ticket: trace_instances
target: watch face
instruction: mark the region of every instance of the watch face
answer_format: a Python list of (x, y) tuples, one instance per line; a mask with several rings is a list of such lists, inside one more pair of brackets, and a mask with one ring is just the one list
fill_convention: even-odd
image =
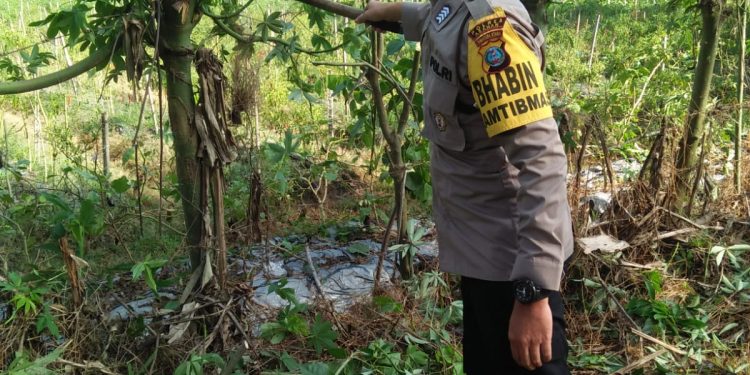
[(536, 295), (536, 290), (532, 281), (528, 280), (519, 280), (515, 282), (514, 290), (515, 297), (519, 302), (523, 303), (527, 303), (531, 302), (535, 299)]

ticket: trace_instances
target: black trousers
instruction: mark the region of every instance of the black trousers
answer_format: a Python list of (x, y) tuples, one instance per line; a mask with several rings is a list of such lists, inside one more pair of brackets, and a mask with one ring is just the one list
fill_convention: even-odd
[(553, 292), (549, 298), (553, 321), (552, 349), (553, 353), (552, 361), (533, 371), (529, 371), (517, 365), (513, 358), (508, 338), (509, 322), (515, 301), (513, 293), (512, 282), (497, 282), (461, 277), (461, 290), (464, 306), (464, 329), (463, 344), (465, 372), (470, 375), (505, 375), (528, 374), (545, 375), (570, 374), (567, 364), (568, 347), (565, 335), (564, 307), (560, 292)]

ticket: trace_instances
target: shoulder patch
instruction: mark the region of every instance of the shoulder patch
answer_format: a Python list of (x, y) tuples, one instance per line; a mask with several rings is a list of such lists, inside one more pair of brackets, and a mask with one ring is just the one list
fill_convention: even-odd
[(442, 7), (442, 8), (437, 14), (435, 17), (435, 20), (439, 26), (441, 24), (448, 18), (451, 12), (451, 8), (448, 4)]
[(552, 110), (543, 79), (540, 63), (534, 51), (532, 51), (515, 31), (509, 22), (503, 9), (497, 7), (492, 14), (478, 19), (470, 19), (468, 27), (468, 73), (474, 99), (480, 110), (487, 133), (490, 137), (552, 116)]

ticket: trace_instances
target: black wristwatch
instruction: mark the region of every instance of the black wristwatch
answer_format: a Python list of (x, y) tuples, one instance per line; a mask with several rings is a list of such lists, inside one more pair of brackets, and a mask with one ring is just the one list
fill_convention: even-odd
[(540, 288), (530, 279), (521, 279), (513, 281), (513, 286), (514, 296), (517, 301), (523, 304), (527, 304), (538, 301), (549, 296), (550, 292), (549, 290)]

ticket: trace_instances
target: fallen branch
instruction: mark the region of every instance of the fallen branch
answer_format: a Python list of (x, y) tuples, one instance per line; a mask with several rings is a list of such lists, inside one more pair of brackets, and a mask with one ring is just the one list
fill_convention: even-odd
[(314, 281), (315, 286), (319, 294), (323, 300), (325, 305), (327, 306), (335, 324), (342, 334), (345, 332), (345, 328), (338, 319), (333, 302), (330, 300), (324, 291), (318, 275), (313, 263), (308, 243), (305, 246), (306, 258), (312, 274)]
[[(694, 355), (687, 352), (663, 341), (647, 334), (641, 331), (636, 329), (632, 329), (631, 332), (636, 335), (644, 339), (660, 346), (676, 354), (684, 356), (693, 361), (700, 363), (705, 359), (702, 360)], [(722, 364), (710, 359), (708, 361), (714, 366), (721, 371), (715, 373), (728, 374), (733, 374), (734, 372), (727, 369)]]
[(95, 370), (99, 372), (99, 373), (116, 375), (117, 373), (110, 370), (100, 362), (98, 361), (89, 362), (91, 361), (86, 361), (82, 364), (63, 359), (57, 359), (55, 362), (85, 370)]
[[(606, 293), (618, 307), (629, 322), (633, 327), (634, 331), (635, 330), (640, 327), (627, 312), (626, 310), (619, 301), (613, 294), (609, 289), (608, 285), (601, 276), (597, 274), (597, 279), (602, 285)], [(596, 273), (598, 274), (598, 268)]]
[(702, 230), (706, 229), (719, 230), (724, 230), (725, 228), (721, 226), (708, 226), (697, 223), (685, 217), (670, 210), (666, 209), (662, 207), (658, 207), (658, 210), (659, 209), (666, 212), (672, 216), (686, 222), (687, 223), (692, 225), (697, 228)]
[(661, 240), (677, 236), (683, 234), (691, 233), (696, 231), (699, 229), (695, 228), (683, 228), (681, 229), (680, 229), (664, 233), (658, 234), (656, 238), (657, 240)]
[(676, 354), (681, 355), (686, 355), (688, 353), (674, 346), (654, 337), (647, 334), (635, 328), (632, 328), (631, 331), (634, 334), (638, 336), (662, 347)]
[(612, 375), (624, 375), (644, 366), (645, 365), (658, 357), (666, 353), (668, 351), (665, 349), (661, 349), (634, 362), (612, 373)]

